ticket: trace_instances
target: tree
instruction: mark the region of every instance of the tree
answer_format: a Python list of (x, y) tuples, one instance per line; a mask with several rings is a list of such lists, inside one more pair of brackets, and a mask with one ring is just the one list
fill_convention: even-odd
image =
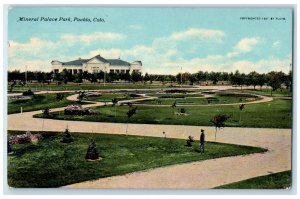
[(220, 73), (218, 72), (211, 72), (209, 76), (210, 80), (212, 81), (214, 85), (217, 84), (217, 83), (220, 79)]
[(259, 74), (257, 78), (257, 83), (260, 87), (262, 90), (262, 88), (266, 83), (267, 81), (266, 74)]
[(279, 89), (284, 82), (285, 76), (286, 75), (282, 72), (281, 71), (279, 72), (271, 71), (273, 72), (268, 73), (269, 78), (268, 83), (269, 87), (270, 85), (272, 89), (271, 92), (271, 97), (272, 95), (272, 91), (275, 91)]
[(196, 74), (192, 74), (188, 76), (188, 79), (190, 83), (190, 85), (193, 85), (195, 81), (196, 82), (197, 81), (197, 77)]
[(150, 77), (148, 73), (145, 73), (145, 75), (143, 79), (145, 80), (143, 81), (147, 83), (147, 81), (150, 81)]
[(242, 77), (239, 71), (237, 69), (236, 72), (232, 75), (231, 80), (231, 84), (236, 85), (241, 85), (242, 83)]
[(286, 77), (284, 79), (284, 84), (286, 87), (286, 89), (290, 89), (290, 91), (292, 91), (291, 87), (292, 89), (292, 71), (289, 71), (288, 75), (286, 75)]
[(200, 72), (196, 73), (196, 77), (199, 84), (200, 82), (201, 81), (207, 81), (207, 73), (202, 72), (204, 71), (198, 71)]
[(140, 72), (134, 70), (131, 75), (131, 78), (133, 82), (137, 82), (142, 80), (142, 76)]
[(215, 140), (216, 142), (217, 130), (224, 127), (225, 127), (225, 123), (230, 117), (231, 116), (220, 114), (216, 115), (215, 115), (211, 121), (215, 127)]
[(127, 113), (126, 113), (128, 118), (127, 123), (126, 132), (126, 136), (127, 134), (128, 128), (128, 124), (131, 117), (136, 114), (137, 107), (129, 107), (129, 109)]
[(250, 72), (248, 75), (248, 79), (251, 86), (252, 84), (255, 90), (255, 88), (258, 84), (259, 85), (260, 82), (259, 81), (260, 76), (256, 71), (252, 71), (254, 72)]

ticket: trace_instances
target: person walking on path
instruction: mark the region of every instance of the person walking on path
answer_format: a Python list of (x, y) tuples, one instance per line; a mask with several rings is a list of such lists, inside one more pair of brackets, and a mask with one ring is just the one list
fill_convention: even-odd
[(201, 129), (200, 142), (200, 153), (204, 153), (204, 149), (205, 137), (204, 131), (205, 130)]

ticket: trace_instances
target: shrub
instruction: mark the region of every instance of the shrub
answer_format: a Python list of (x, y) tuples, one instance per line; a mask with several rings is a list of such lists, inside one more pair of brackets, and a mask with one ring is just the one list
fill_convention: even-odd
[(34, 95), (34, 92), (31, 91), (31, 89), (27, 89), (29, 90), (23, 92), (22, 95), (25, 96), (29, 96)]
[(70, 143), (74, 141), (73, 138), (70, 133), (68, 129), (66, 129), (63, 135), (63, 138), (62, 142), (65, 143)]
[(57, 93), (56, 96), (56, 100), (59, 101), (63, 100), (64, 98), (64, 94), (60, 93)]
[(50, 109), (48, 108), (44, 108), (43, 112), (43, 116), (46, 117), (48, 117), (50, 113)]
[(94, 141), (92, 141), (89, 146), (87, 150), (87, 152), (85, 158), (85, 159), (90, 160), (97, 160), (99, 158), (99, 154), (96, 148), (96, 145)]
[(186, 141), (186, 146), (191, 147), (192, 146), (192, 142), (194, 142), (194, 138), (191, 136), (190, 135)]

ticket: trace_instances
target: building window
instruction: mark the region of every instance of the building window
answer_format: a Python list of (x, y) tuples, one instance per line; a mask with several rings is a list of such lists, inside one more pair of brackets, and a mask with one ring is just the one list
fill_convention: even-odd
[(82, 69), (77, 70), (80, 72), (78, 73), (82, 73)]
[(59, 69), (54, 69), (54, 73), (59, 73)]
[(120, 71), (121, 70), (116, 70), (116, 73), (119, 73)]
[(77, 69), (73, 69), (73, 74), (77, 74), (78, 70), (77, 72)]
[(126, 70), (126, 73), (129, 74), (130, 72), (130, 70)]
[(121, 70), (121, 73), (124, 74), (125, 72), (125, 70)]

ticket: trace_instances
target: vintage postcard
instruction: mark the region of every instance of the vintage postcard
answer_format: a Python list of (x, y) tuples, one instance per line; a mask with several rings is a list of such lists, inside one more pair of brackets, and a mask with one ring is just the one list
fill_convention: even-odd
[(292, 132), (293, 60), (293, 7), (163, 7), (39, 6), (8, 6), (7, 13), (7, 75), (7, 150), (4, 154), (7, 158), (7, 186), (12, 189), (25, 188), (61, 188), (71, 190), (75, 188), (116, 189), (189, 189), (197, 190), (210, 189), (288, 189), (292, 188)]

